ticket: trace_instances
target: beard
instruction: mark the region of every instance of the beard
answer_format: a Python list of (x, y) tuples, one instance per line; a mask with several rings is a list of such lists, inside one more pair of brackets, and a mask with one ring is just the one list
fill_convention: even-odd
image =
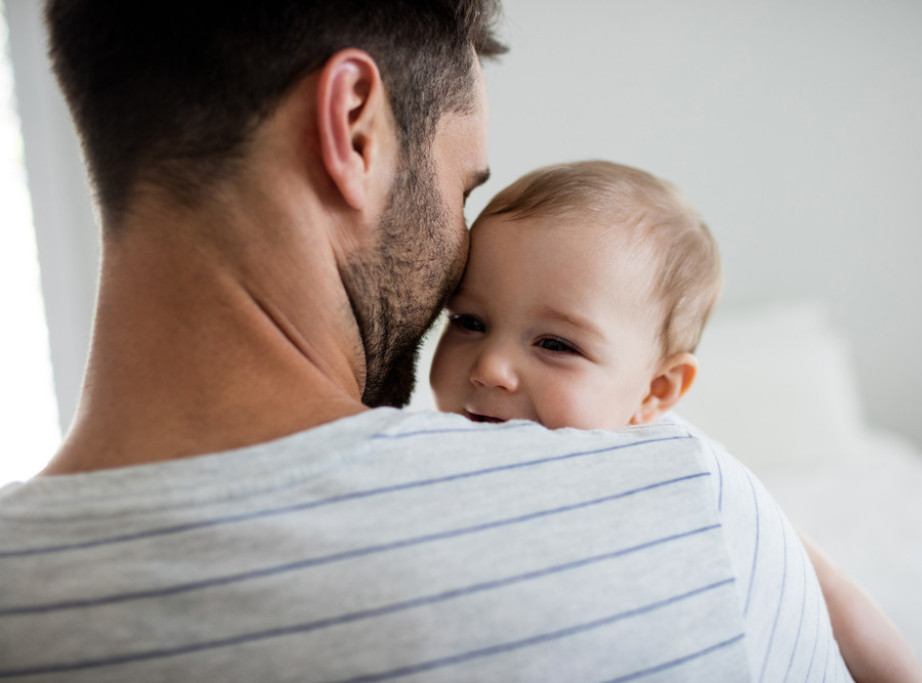
[(445, 205), (435, 184), (435, 173), (428, 158), (403, 161), (389, 194), (388, 203), (380, 219), (377, 245), (350, 257), (340, 272), (358, 327), (364, 351), (366, 372), (362, 400), (369, 407), (387, 406), (402, 407), (408, 403), (414, 388), (419, 347), (424, 334), (434, 321), (460, 279), (466, 259), (468, 242), (466, 229), (452, 228), (452, 213)]

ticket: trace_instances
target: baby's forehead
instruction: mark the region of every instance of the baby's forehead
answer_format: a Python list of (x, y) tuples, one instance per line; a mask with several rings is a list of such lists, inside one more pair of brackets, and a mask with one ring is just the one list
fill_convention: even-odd
[(632, 300), (648, 306), (656, 300), (656, 285), (654, 274), (658, 271), (659, 257), (651, 240), (645, 238), (637, 216), (617, 220), (610, 214), (604, 216), (587, 211), (533, 213), (516, 216), (503, 215), (491, 216), (475, 224), (471, 238), (472, 267), (468, 269), (468, 277), (484, 277), (491, 268), (507, 267), (518, 259), (528, 260), (540, 265), (531, 267), (530, 276), (562, 283), (578, 278), (581, 282), (592, 278), (594, 297), (611, 298), (612, 288), (619, 289), (618, 300), (623, 300), (621, 294)]
[(472, 239), (471, 259), (457, 295), (473, 295), (482, 302), (513, 304), (507, 311), (525, 312), (524, 320), (543, 316), (549, 311), (578, 312), (582, 318), (592, 320), (603, 326), (631, 325), (639, 329), (659, 330), (662, 313), (657, 294), (655, 273), (642, 242), (634, 239), (633, 230), (624, 230), (591, 214), (543, 214), (512, 217), (503, 215), (491, 216), (474, 225)]
[(519, 227), (508, 235), (509, 239), (525, 242), (532, 241), (536, 232), (540, 232), (543, 238), (540, 243), (553, 250), (558, 244), (575, 243), (602, 250), (613, 259), (629, 258), (647, 261), (650, 256), (651, 241), (644, 228), (645, 212), (639, 209), (632, 210), (625, 208), (618, 211), (602, 211), (591, 207), (545, 212), (532, 212), (525, 214), (497, 214), (478, 219), (471, 229), (472, 243), (483, 232), (503, 229), (512, 225)]

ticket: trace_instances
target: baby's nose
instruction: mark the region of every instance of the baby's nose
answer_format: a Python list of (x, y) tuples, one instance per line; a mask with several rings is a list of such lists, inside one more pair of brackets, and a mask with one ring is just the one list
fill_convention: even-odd
[(512, 354), (496, 346), (491, 346), (482, 350), (471, 369), (470, 380), (475, 386), (486, 388), (496, 388), (511, 391), (517, 390), (519, 383), (519, 377)]

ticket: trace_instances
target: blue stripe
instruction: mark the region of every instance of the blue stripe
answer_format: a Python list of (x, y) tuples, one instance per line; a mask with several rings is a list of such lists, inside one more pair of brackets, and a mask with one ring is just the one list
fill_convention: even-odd
[(809, 678), (815, 658), (818, 641), (820, 617), (819, 600), (820, 600), (819, 591), (816, 591), (816, 600), (814, 601), (817, 606), (815, 620), (815, 631), (813, 639), (813, 647), (807, 671), (805, 675), (805, 680), (810, 680)]
[(77, 543), (10, 551), (0, 551), (0, 559), (86, 549), (181, 533), (201, 529), (293, 513), (328, 505), (380, 495), (447, 483), (501, 472), (594, 455), (660, 442), (689, 439), (689, 436), (675, 436), (617, 445), (588, 451), (583, 451), (494, 467), (451, 475), (345, 494), (322, 500), (209, 520)]
[[(459, 663), (473, 659), (531, 646), (584, 632), (628, 618), (641, 615), (732, 583), (736, 580), (731, 577), (721, 581), (672, 597), (595, 621), (523, 640), (498, 645), (439, 660), (435, 660), (383, 673), (351, 679), (357, 681), (382, 680)], [(315, 628), (312, 624), (285, 627), (213, 641), (193, 644), (171, 649), (162, 649), (80, 662), (54, 664), (16, 669), (0, 670), (0, 678), (70, 672), (189, 654), (206, 650), (235, 646), (247, 643), (286, 636)]]
[(760, 676), (759, 683), (764, 679), (765, 672), (769, 659), (784, 599), (787, 573), (787, 536), (780, 507), (777, 510), (780, 522), (779, 527), (781, 531), (783, 544), (782, 575), (782, 580), (778, 598), (778, 602), (770, 636), (767, 646)]
[(806, 603), (807, 589), (806, 558), (801, 555), (803, 572), (802, 585), (802, 606), (798, 626), (794, 640), (794, 645), (792, 649), (791, 655), (787, 669), (783, 680), (787, 680), (791, 670), (795, 655), (797, 651), (800, 640), (800, 636), (804, 619)]
[(831, 644), (832, 642), (832, 629), (828, 628), (826, 631), (826, 656), (823, 660), (823, 683), (826, 683), (826, 676), (829, 672), (829, 655), (832, 650)]
[(605, 682), (607, 683), (621, 683), (637, 679), (679, 666), (729, 646), (743, 639), (745, 634), (740, 634), (732, 638), (716, 644), (692, 654), (686, 656), (651, 668), (640, 671)]
[(826, 648), (826, 655), (824, 660), (823, 683), (825, 683), (826, 679), (829, 669), (829, 660), (831, 652), (831, 644), (832, 638), (831, 629), (827, 629)]
[(266, 577), (332, 563), (429, 543), (529, 521), (598, 505), (674, 484), (710, 475), (708, 471), (656, 483), (599, 498), (472, 526), (371, 546), (267, 568), (159, 589), (108, 596), (84, 600), (12, 607), (0, 610), (0, 618), (33, 613), (44, 613), (69, 609), (86, 608), (121, 602), (162, 597)]
[(755, 487), (751, 477), (747, 471), (743, 470), (749, 482), (752, 491), (755, 514), (755, 543), (754, 547), (752, 565), (746, 601), (743, 612), (744, 617), (747, 616), (751, 599), (758, 556), (760, 537), (760, 512)]
[(594, 630), (628, 618), (636, 617), (726, 585), (733, 583), (734, 579), (730, 578), (679, 595), (638, 608), (575, 626), (521, 640), (504, 643), (453, 656), (398, 668), (388, 671), (341, 680), (336, 683), (367, 683), (401, 677), (467, 662), (472, 660), (504, 653), (541, 644)]

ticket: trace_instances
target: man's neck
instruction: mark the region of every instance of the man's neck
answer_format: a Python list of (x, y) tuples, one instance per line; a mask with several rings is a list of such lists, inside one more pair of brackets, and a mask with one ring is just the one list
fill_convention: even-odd
[[(199, 239), (207, 219), (197, 216), (192, 230), (174, 220), (123, 227), (105, 240), (97, 316), (84, 390), (75, 422), (63, 445), (43, 474), (63, 474), (162, 461), (256, 444), (361, 412), (361, 346), (329, 247), (316, 237), (278, 247), (278, 238), (231, 246), (223, 238), (217, 246)], [(239, 226), (216, 226), (232, 237)], [(278, 215), (260, 220), (281, 220)]]

